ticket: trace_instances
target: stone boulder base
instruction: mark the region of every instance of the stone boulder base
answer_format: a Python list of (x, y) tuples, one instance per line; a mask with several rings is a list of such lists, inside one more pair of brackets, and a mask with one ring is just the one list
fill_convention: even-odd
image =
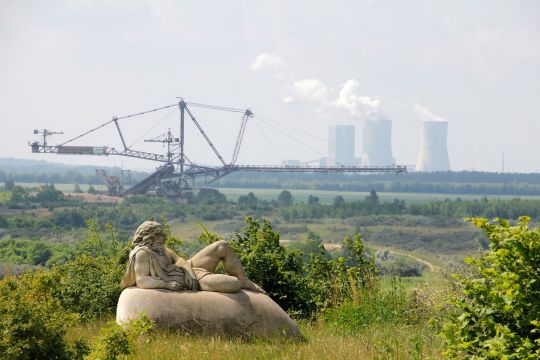
[(179, 292), (161, 289), (142, 289), (135, 287), (129, 287), (122, 292), (117, 307), (116, 321), (120, 324), (144, 314), (156, 322), (159, 328), (177, 328), (192, 333), (214, 336), (235, 337), (247, 337), (254, 336), (264, 338), (268, 338), (276, 336), (297, 339), (304, 339), (295, 323), (274, 301), (264, 294), (243, 290), (233, 294), (203, 291), (183, 291)]

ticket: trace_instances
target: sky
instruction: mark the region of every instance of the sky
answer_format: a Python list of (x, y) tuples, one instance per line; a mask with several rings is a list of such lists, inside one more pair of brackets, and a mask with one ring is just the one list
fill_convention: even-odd
[[(274, 165), (293, 158), (309, 162), (327, 155), (328, 125), (353, 123), (356, 127), (356, 154), (360, 157), (362, 128), (365, 118), (379, 113), (392, 121), (392, 150), (397, 164), (415, 165), (420, 145), (420, 125), (422, 120), (448, 121), (448, 152), (452, 170), (502, 171), (503, 152), (505, 172), (539, 172), (538, 141), (540, 129), (540, 2), (535, 0), (375, 1), (280, 1), (185, 1), (119, 0), (115, 1), (65, 0), (36, 1), (0, 0), (0, 151), (0, 156), (99, 166), (118, 166), (139, 170), (152, 170), (158, 163), (117, 156), (105, 157), (32, 154), (27, 142), (37, 140), (34, 128), (62, 132), (47, 139), (50, 145), (62, 143), (117, 116), (122, 116), (177, 103), (182, 96), (186, 101), (251, 110), (256, 115), (248, 121), (237, 164)], [(170, 130), (178, 137), (179, 113), (176, 107), (118, 122), (129, 146), (137, 150), (164, 153), (163, 144), (144, 142)], [(227, 162), (231, 159), (242, 114), (191, 107), (194, 116)], [(194, 162), (213, 165), (219, 162), (190, 121), (186, 125), (186, 155)], [(116, 128), (110, 124), (70, 144), (122, 148)]]

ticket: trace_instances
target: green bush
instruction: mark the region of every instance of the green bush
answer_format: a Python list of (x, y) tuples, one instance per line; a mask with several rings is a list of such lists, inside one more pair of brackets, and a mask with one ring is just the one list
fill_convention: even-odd
[(155, 323), (143, 314), (142, 316), (127, 323), (121, 326), (111, 321), (108, 326), (102, 330), (102, 335), (98, 338), (96, 343), (93, 348), (91, 353), (87, 359), (90, 360), (116, 360), (121, 355), (128, 355), (132, 354), (135, 343), (142, 340), (151, 341), (151, 334), (155, 327)]
[(507, 221), (499, 219), (493, 224), (486, 219), (477, 218), (469, 220), (483, 230), (489, 240), (490, 248), (477, 259), (467, 258), (466, 262), (470, 265), (468, 274), (455, 276), (459, 290), (450, 303), (455, 307), (455, 315), (445, 324), (443, 332), (447, 347), (445, 354), (450, 358), (493, 359), (536, 359), (540, 357), (540, 229), (529, 230), (528, 226), (529, 218), (522, 216), (514, 227)]
[(128, 249), (117, 240), (115, 232), (111, 225), (106, 225), (104, 234), (95, 222), (89, 221), (87, 238), (77, 248), (77, 257), (65, 263), (54, 266), (51, 272), (58, 282), (51, 295), (58, 299), (66, 309), (80, 315), (84, 321), (103, 317), (114, 312), (121, 292), (120, 283), (125, 271)]
[(245, 268), (249, 278), (260, 286), (285, 310), (292, 314), (307, 316), (316, 310), (312, 297), (311, 291), (304, 280), (303, 273), (303, 264), (300, 253), (295, 251), (289, 251), (279, 244), (279, 234), (273, 230), (269, 221), (265, 220), (261, 223), (257, 220), (247, 217), (245, 220), (247, 225), (241, 232), (237, 233), (231, 243)]
[(306, 272), (306, 281), (312, 293), (313, 299), (318, 309), (323, 309), (331, 307), (336, 307), (343, 303), (354, 299), (360, 290), (373, 286), (375, 282), (376, 269), (373, 256), (369, 254), (360, 234), (356, 234), (354, 238), (346, 237), (343, 241), (343, 255), (336, 259), (330, 259), (321, 243), (319, 253), (311, 254), (310, 259), (305, 266)]
[(88, 346), (81, 340), (69, 343), (65, 338), (66, 328), (75, 322), (77, 318), (74, 314), (68, 313), (57, 299), (50, 296), (49, 289), (56, 287), (57, 283), (48, 271), (42, 271), (28, 272), (18, 278), (14, 277), (7, 277), (0, 282), (0, 359), (82, 359), (88, 352)]
[(75, 259), (54, 267), (51, 272), (58, 282), (51, 295), (58, 299), (65, 308), (80, 315), (82, 320), (86, 321), (100, 318), (108, 315), (114, 313), (121, 292), (120, 287), (120, 283), (125, 270), (125, 265), (118, 263), (116, 259), (112, 259), (100, 256), (98, 257), (91, 257), (87, 255), (80, 255)]

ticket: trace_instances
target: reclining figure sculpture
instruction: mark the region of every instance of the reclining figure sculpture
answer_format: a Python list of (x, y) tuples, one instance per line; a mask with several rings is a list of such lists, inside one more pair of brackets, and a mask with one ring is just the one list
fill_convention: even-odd
[[(153, 220), (149, 220), (144, 222), (139, 226), (134, 235), (126, 273), (121, 283), (122, 290), (128, 287), (135, 286), (144, 289), (166, 289), (175, 291), (184, 290), (197, 290), (234, 293), (242, 289), (265, 293), (258, 285), (249, 280), (239, 259), (227, 242), (223, 240), (212, 243), (204, 248), (187, 261), (165, 246), (165, 235), (161, 224)], [(224, 268), (228, 275), (214, 273), (220, 262), (223, 262)]]
[[(238, 257), (226, 241), (217, 241), (204, 248), (189, 260), (184, 259), (165, 246), (165, 235), (161, 224), (151, 220), (142, 223), (135, 232), (126, 272), (121, 283), (122, 292), (118, 301), (116, 320), (118, 324), (123, 324), (144, 314), (160, 327), (180, 329), (190, 334), (195, 333), (222, 336), (254, 336), (266, 338), (281, 336), (296, 339), (304, 339), (294, 321), (257, 285), (249, 279)], [(222, 262), (226, 274), (214, 274), (217, 267)]]

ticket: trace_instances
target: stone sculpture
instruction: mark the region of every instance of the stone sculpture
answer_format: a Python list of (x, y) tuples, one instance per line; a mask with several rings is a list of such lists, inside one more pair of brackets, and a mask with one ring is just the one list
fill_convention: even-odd
[[(261, 288), (248, 279), (241, 263), (231, 247), (223, 240), (215, 242), (204, 248), (189, 260), (184, 259), (165, 246), (165, 238), (161, 223), (149, 220), (140, 225), (134, 235), (132, 249), (130, 253), (128, 267), (121, 284), (122, 290), (130, 286), (135, 286), (145, 289), (167, 289), (175, 291), (182, 290), (198, 290), (231, 293), (237, 292), (241, 289), (245, 289), (265, 293)], [(229, 275), (213, 273), (221, 261), (225, 270)]]
[[(126, 272), (121, 284), (122, 291), (117, 308), (117, 322), (120, 324), (144, 314), (156, 322), (159, 327), (179, 328), (191, 333), (224, 336), (252, 336), (265, 337), (280, 336), (302, 339), (302, 335), (293, 320), (257, 285), (249, 280), (239, 259), (226, 241), (218, 241), (204, 248), (189, 260), (185, 260), (165, 246), (165, 238), (161, 223), (150, 220), (140, 225), (134, 234), (132, 247)], [(221, 261), (227, 274), (214, 274), (216, 269)]]

